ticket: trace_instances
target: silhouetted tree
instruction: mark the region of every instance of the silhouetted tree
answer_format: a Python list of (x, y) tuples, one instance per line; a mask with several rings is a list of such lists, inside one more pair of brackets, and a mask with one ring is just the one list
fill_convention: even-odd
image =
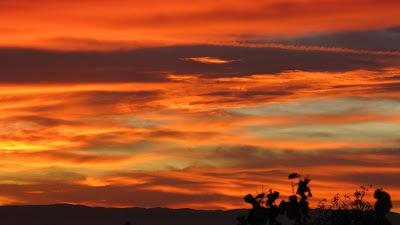
[(268, 209), (268, 213), (269, 225), (280, 225), (280, 222), (275, 219), (279, 216), (279, 208), (276, 204), (275, 202), (279, 197), (280, 192), (273, 192), (271, 188), (267, 197), (266, 205)]
[(374, 198), (377, 199), (377, 200), (374, 206), (375, 216), (376, 214), (376, 220), (379, 225), (389, 225), (390, 223), (386, 218), (386, 216), (390, 211), (392, 207), (391, 198), (389, 194), (381, 189), (376, 189), (376, 191), (374, 193)]
[[(292, 184), (292, 191), (293, 195), (289, 197), (289, 202), (283, 201), (278, 206), (275, 202), (279, 197), (279, 192), (270, 190), (268, 194), (264, 193), (258, 194), (255, 198), (253, 195), (249, 194), (244, 197), (244, 201), (252, 205), (252, 209), (249, 210), (247, 217), (243, 216), (237, 218), (239, 225), (266, 225), (267, 223), (270, 225), (278, 225), (282, 224), (276, 218), (281, 214), (286, 214), (287, 217), (295, 221), (295, 225), (302, 225), (306, 224), (307, 217), (309, 209), (308, 198), (312, 196), (311, 191), (308, 185), (311, 180), (307, 178), (299, 180), (296, 194), (294, 194), (294, 188), (293, 179), (301, 177), (301, 174), (293, 173), (288, 176)], [(266, 195), (267, 200), (263, 201)], [(298, 200), (298, 196), (300, 197), (300, 201)]]
[(252, 209), (250, 209), (248, 215), (246, 219), (248, 224), (251, 225), (264, 225), (266, 224), (268, 219), (267, 216), (267, 210), (262, 204), (263, 199), (265, 194), (263, 193), (262, 193), (253, 198), (253, 195), (249, 194), (244, 197), (245, 202), (246, 202), (252, 205)]
[[(292, 194), (293, 195), (289, 196), (289, 201), (287, 202), (283, 200), (280, 204), (279, 207), (281, 214), (286, 214), (288, 218), (295, 221), (294, 224), (297, 225), (302, 225), (307, 224), (309, 208), (308, 198), (312, 196), (310, 187), (308, 185), (311, 180), (307, 178), (303, 179), (300, 179), (301, 175), (297, 173), (293, 173), (288, 176), (289, 181), (291, 179), (292, 190)], [(293, 179), (297, 179), (295, 178), (299, 178), (296, 194), (294, 194), (294, 186)], [(301, 198), (298, 201), (298, 195)]]
[[(279, 197), (279, 192), (275, 192), (270, 189), (268, 194), (262, 193), (255, 196), (249, 194), (244, 197), (244, 201), (252, 205), (252, 209), (250, 209), (247, 216), (241, 216), (237, 217), (238, 225), (271, 225), (281, 225), (277, 219), (279, 214), (286, 215), (289, 219), (294, 220), (294, 225), (391, 225), (386, 216), (390, 211), (392, 207), (391, 199), (389, 194), (381, 189), (376, 189), (373, 197), (377, 200), (373, 208), (367, 199), (370, 186), (362, 186), (351, 195), (347, 194), (336, 194), (328, 205), (326, 199), (321, 201), (316, 211), (318, 215), (311, 220), (309, 213), (309, 204), (308, 200), (312, 195), (309, 185), (311, 180), (307, 178), (301, 179), (301, 175), (297, 173), (292, 173), (287, 177), (291, 182), (292, 194), (287, 201), (282, 200), (278, 207), (275, 202)], [(294, 192), (295, 187), (294, 179), (298, 179), (296, 193)]]

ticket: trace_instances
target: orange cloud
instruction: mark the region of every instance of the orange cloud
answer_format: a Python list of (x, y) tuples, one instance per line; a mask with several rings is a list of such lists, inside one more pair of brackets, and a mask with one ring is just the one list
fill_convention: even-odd
[(222, 59), (214, 57), (192, 57), (190, 58), (182, 58), (182, 60), (185, 60), (197, 62), (208, 64), (225, 64), (233, 62), (242, 61), (240, 60), (234, 60)]
[[(222, 144), (234, 144), (247, 143), (295, 148), (299, 146), (305, 149), (329, 148), (363, 146), (385, 146), (394, 144), (395, 138), (385, 143), (376, 143), (366, 139), (360, 140), (315, 140), (309, 141), (301, 137), (288, 137), (292, 142), (282, 137), (284, 141), (271, 138), (259, 137), (255, 131), (242, 130), (245, 127), (261, 125), (268, 126), (306, 126), (314, 124), (339, 125), (379, 122), (396, 125), (399, 121), (397, 112), (386, 114), (365, 111), (352, 115), (341, 113), (330, 115), (323, 111), (314, 113), (310, 116), (306, 114), (282, 115), (235, 115), (223, 110), (230, 109), (250, 108), (249, 112), (264, 104), (280, 104), (306, 98), (319, 98), (323, 101), (340, 97), (362, 96), (366, 101), (383, 98), (397, 98), (399, 92), (392, 88), (390, 92), (384, 90), (398, 84), (392, 78), (397, 72), (396, 67), (379, 72), (367, 71), (354, 71), (339, 73), (333, 73), (290, 71), (275, 75), (256, 75), (240, 78), (224, 78), (210, 79), (193, 76), (189, 79), (179, 80), (172, 77), (176, 82), (170, 83), (89, 84), (75, 85), (69, 88), (63, 85), (6, 85), (2, 86), (4, 103), (0, 107), (3, 125), (1, 150), (6, 151), (47, 151), (55, 149), (76, 149), (90, 147), (93, 143), (100, 142), (108, 145), (129, 143), (142, 140), (169, 141), (191, 146), (202, 143), (215, 142)], [(135, 115), (136, 121), (130, 122), (130, 115)], [(163, 114), (157, 112), (169, 112), (173, 114)], [(242, 129), (240, 136), (235, 132)], [(354, 103), (338, 102), (344, 105)], [(372, 110), (368, 108), (359, 110)]]
[(397, 1), (387, 0), (351, 1), (347, 0), (333, 1), (299, 1), (295, 0), (279, 1), (259, 1), (248, 4), (230, 0), (220, 1), (197, 1), (189, 3), (181, 0), (166, 3), (158, 0), (150, 1), (132, 1), (120, 0), (112, 3), (101, 1), (84, 0), (77, 3), (66, 1), (37, 1), (33, 2), (21, 1), (7, 1), (2, 3), (1, 20), (8, 22), (0, 24), (0, 45), (7, 46), (65, 49), (89, 49), (106, 50), (130, 47), (164, 45), (204, 43), (221, 43), (242, 41), (244, 36), (264, 36), (283, 37), (314, 33), (322, 33), (353, 30), (364, 30), (386, 28), (400, 25), (398, 15), (399, 5)]
[[(397, 149), (400, 138), (400, 85), (399, 50), (397, 45), (400, 2), (393, 0), (273, 0), (246, 2), (237, 1), (179, 0), (168, 1), (152, 0), (128, 1), (82, 0), (78, 2), (41, 0), (23, 1), (1, 1), (0, 6), (0, 69), (0, 166), (2, 170), (0, 177), (0, 204), (51, 204), (61, 202), (100, 206), (183, 207), (228, 209), (246, 207), (242, 200), (243, 195), (272, 188), (279, 190), (285, 198), (292, 192), (286, 174), (296, 171), (311, 177), (314, 194), (313, 207), (320, 199), (332, 197), (332, 191), (348, 192), (363, 184), (373, 184), (377, 187), (383, 187), (392, 194), (396, 211), (400, 210), (399, 155)], [(317, 39), (338, 33), (350, 35), (350, 41), (340, 45), (306, 43), (298, 40), (305, 36)], [(371, 32), (385, 33), (377, 39), (368, 38)]]
[[(286, 178), (287, 173), (297, 171), (312, 176), (315, 187), (316, 202), (320, 199), (331, 196), (333, 186), (340, 186), (340, 191), (351, 191), (359, 184), (371, 183), (388, 189), (393, 195), (394, 200), (398, 200), (400, 185), (395, 178), (400, 171), (397, 164), (399, 156), (394, 149), (398, 146), (400, 109), (397, 77), (399, 73), (399, 68), (387, 68), (380, 70), (351, 70), (343, 72), (309, 72), (298, 70), (269, 74), (251, 74), (247, 76), (209, 77), (198, 74), (169, 74), (164, 82), (117, 82), (57, 84), (30, 83), (26, 84), (1, 83), (0, 126), (0, 149), (2, 153), (0, 165), (3, 169), (0, 182), (3, 203), (44, 204), (58, 202), (69, 202), (108, 206), (128, 206), (133, 203), (125, 198), (130, 195), (136, 206), (166, 206), (170, 207), (225, 208), (243, 207), (242, 194), (258, 191), (261, 187), (279, 189), (285, 196), (290, 194), (290, 187)], [(96, 196), (105, 196), (101, 201)]]

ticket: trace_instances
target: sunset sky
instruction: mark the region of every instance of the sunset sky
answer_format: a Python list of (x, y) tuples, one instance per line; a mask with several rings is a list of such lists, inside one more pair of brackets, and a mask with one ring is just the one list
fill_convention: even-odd
[(323, 198), (331, 198), (337, 192), (351, 192), (361, 185), (372, 184), (374, 188), (382, 187), (392, 195), (395, 211), (400, 210), (400, 0), (267, 0), (263, 1), (215, 0), (113, 0), (83, 0), (77, 1), (57, 0), (0, 0), (0, 204), (43, 204), (66, 203), (113, 207), (159, 207), (209, 209), (227, 209), (248, 207), (242, 200), (243, 195), (273, 188), (280, 191), (284, 198), (291, 194), (287, 173), (297, 172), (310, 177), (314, 196), (313, 205)]

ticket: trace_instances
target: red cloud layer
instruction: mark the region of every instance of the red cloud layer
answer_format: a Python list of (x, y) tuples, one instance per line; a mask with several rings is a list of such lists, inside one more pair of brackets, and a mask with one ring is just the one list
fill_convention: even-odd
[(300, 1), (296, 0), (276, 1), (254, 1), (250, 3), (230, 0), (220, 1), (200, 1), (190, 2), (178, 0), (170, 1), (132, 1), (120, 0), (111, 2), (86, 0), (78, 2), (60, 1), (3, 1), (1, 6), (0, 21), (0, 46), (11, 46), (68, 49), (113, 49), (121, 47), (127, 47), (203, 43), (223, 43), (235, 41), (241, 41), (247, 37), (260, 36), (283, 37), (307, 34), (354, 30), (365, 30), (386, 28), (400, 25), (399, 11), (400, 2), (392, 0), (371, 0), (367, 1), (357, 0)]

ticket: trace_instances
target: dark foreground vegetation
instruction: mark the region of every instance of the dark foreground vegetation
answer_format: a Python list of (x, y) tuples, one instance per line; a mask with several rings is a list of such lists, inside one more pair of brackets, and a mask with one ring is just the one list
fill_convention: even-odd
[[(313, 216), (310, 213), (309, 200), (312, 196), (311, 190), (309, 184), (311, 180), (307, 178), (302, 179), (300, 174), (292, 173), (287, 178), (292, 181), (292, 193), (287, 200), (282, 200), (278, 205), (276, 202), (279, 197), (280, 193), (269, 189), (269, 193), (261, 193), (254, 196), (250, 193), (244, 197), (244, 201), (252, 205), (252, 209), (249, 211), (247, 216), (244, 215), (237, 217), (238, 225), (283, 225), (277, 217), (286, 217), (285, 224), (290, 223), (296, 225), (393, 225), (387, 217), (392, 207), (391, 198), (389, 194), (381, 189), (375, 189), (373, 196), (375, 200), (374, 206), (366, 200), (369, 187), (362, 186), (351, 195), (343, 194), (345, 195), (336, 194), (330, 202), (326, 200), (321, 201)], [(296, 185), (292, 180), (298, 180)]]
[[(200, 210), (155, 208), (150, 209), (138, 208), (106, 208), (90, 207), (75, 205), (46, 205), (42, 206), (0, 206), (0, 225), (124, 225), (129, 222), (133, 225), (235, 225), (237, 216), (247, 214), (248, 210), (244, 209), (223, 211), (217, 210)], [(400, 214), (392, 213), (387, 216), (393, 225), (400, 225)], [(290, 225), (294, 223), (281, 214), (277, 219), (285, 225)], [(309, 215), (313, 217), (316, 213), (315, 209), (310, 209)]]

